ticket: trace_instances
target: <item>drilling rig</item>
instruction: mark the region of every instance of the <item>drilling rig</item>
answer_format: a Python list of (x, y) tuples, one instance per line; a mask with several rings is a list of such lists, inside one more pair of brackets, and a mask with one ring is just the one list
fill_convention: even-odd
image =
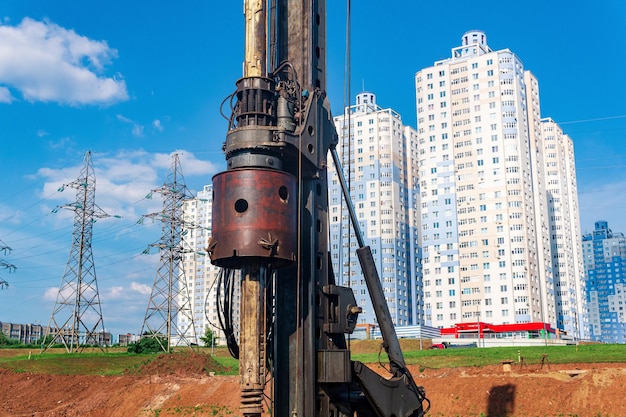
[[(244, 74), (236, 83), (236, 90), (229, 98), (231, 112), (224, 150), (228, 169), (213, 177), (213, 203), (212, 234), (207, 247), (212, 263), (222, 268), (225, 276), (236, 276), (240, 291), (239, 341), (231, 333), (226, 335), (231, 352), (239, 359), (241, 400), (241, 413), (247, 417), (258, 417), (266, 413), (280, 417), (343, 416), (371, 417), (376, 416), (415, 417), (424, 415), (429, 406), (423, 388), (416, 384), (406, 366), (384, 296), (370, 248), (365, 246), (343, 176), (336, 147), (338, 141), (326, 93), (325, 0), (244, 0), (245, 32)], [(359, 246), (357, 250), (389, 361), (390, 376), (383, 377), (361, 363), (352, 361), (346, 336), (354, 331), (360, 309), (350, 288), (337, 285), (330, 261), (327, 170), (330, 157), (337, 168)]]

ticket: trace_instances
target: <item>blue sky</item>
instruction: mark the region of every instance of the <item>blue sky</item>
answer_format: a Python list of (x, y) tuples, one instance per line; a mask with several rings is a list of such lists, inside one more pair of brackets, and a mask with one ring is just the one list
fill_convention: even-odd
[[(3, 258), (17, 266), (15, 273), (0, 272), (0, 276), (9, 281), (11, 287), (0, 292), (0, 321), (48, 323), (71, 245), (72, 212), (52, 209), (75, 199), (72, 188), (59, 193), (58, 188), (77, 178), (85, 152), (91, 150), (97, 179), (96, 203), (108, 213), (122, 218), (100, 219), (94, 226), (93, 248), (105, 326), (115, 334), (140, 331), (159, 254), (142, 255), (142, 251), (159, 238), (159, 224), (136, 224), (141, 215), (160, 210), (159, 199), (145, 200), (145, 196), (164, 181), (173, 152), (179, 152), (187, 186), (195, 193), (225, 166), (221, 148), (227, 124), (218, 112), (221, 101), (234, 90), (234, 82), (240, 77), (243, 52), (242, 2), (164, 1), (51, 2), (44, 0), (0, 1), (0, 167), (4, 179), (0, 199), (0, 239), (14, 250)], [(466, 30), (483, 29), (493, 50), (510, 48), (539, 79), (542, 115), (554, 118), (575, 141), (582, 231), (591, 231), (595, 220), (606, 219), (614, 230), (626, 232), (626, 175), (626, 3), (621, 1), (569, 2), (544, 1), (471, 3), (455, 1), (441, 2), (360, 0), (352, 3), (352, 97), (363, 89), (377, 93), (379, 105), (399, 111), (405, 123), (416, 127), (414, 73), (448, 56)], [(334, 113), (339, 115), (344, 104), (345, 2), (328, 0), (328, 90)]]

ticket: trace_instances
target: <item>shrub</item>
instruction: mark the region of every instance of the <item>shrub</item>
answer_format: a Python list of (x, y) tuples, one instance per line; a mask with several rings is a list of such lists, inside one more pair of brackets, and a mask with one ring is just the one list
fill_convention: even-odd
[(164, 351), (163, 346), (167, 347), (167, 339), (161, 336), (144, 335), (139, 341), (132, 343), (128, 346), (127, 352), (132, 353), (140, 354), (147, 353), (158, 353)]

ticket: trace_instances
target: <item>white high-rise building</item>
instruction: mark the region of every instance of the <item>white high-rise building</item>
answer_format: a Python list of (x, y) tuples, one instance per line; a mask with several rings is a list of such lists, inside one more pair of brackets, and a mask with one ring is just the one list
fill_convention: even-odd
[[(572, 333), (577, 329), (574, 317), (582, 311), (580, 287), (569, 303), (566, 314), (556, 293), (564, 282), (579, 282), (579, 275), (574, 269), (555, 279), (552, 247), (567, 246), (573, 260), (576, 245), (568, 240), (578, 232), (577, 215), (569, 215), (569, 237), (551, 232), (554, 199), (548, 200), (545, 154), (548, 148), (544, 145), (537, 79), (523, 65), (519, 58), (508, 49), (494, 51), (488, 46), (485, 32), (471, 31), (463, 34), (461, 46), (452, 49), (452, 56), (418, 72), (416, 78), (418, 130), (419, 200), (423, 271), (425, 324), (440, 327), (450, 327), (457, 323), (483, 321), (496, 324), (546, 322)], [(577, 204), (566, 205), (562, 199), (558, 210), (568, 210)], [(572, 162), (568, 169), (573, 170), (573, 149), (569, 149)], [(568, 201), (573, 202), (576, 196), (569, 192)]]
[[(211, 235), (212, 219), (212, 185), (205, 185), (203, 190), (199, 192), (195, 198), (185, 201), (183, 209), (183, 215), (185, 223), (182, 234), (183, 258), (181, 265), (184, 271), (192, 307), (193, 318), (196, 334), (199, 338), (205, 334), (205, 330), (208, 326), (213, 332), (217, 343), (225, 344), (224, 336), (220, 328), (215, 298), (219, 268), (211, 264), (210, 259), (206, 251), (208, 240)], [(177, 320), (183, 320), (180, 314)]]
[(555, 302), (558, 328), (563, 329), (570, 334), (575, 334), (584, 339), (590, 339), (589, 319), (586, 306), (587, 293), (585, 282), (585, 272), (583, 264), (581, 232), (573, 141), (550, 117), (542, 119), (544, 155), (545, 188), (549, 212), (548, 220), (552, 258), (551, 264), (553, 273)]
[[(417, 168), (413, 165), (417, 151), (416, 130), (403, 125), (400, 115), (391, 109), (384, 109), (377, 105), (375, 94), (363, 92), (357, 96), (356, 104), (346, 109), (345, 114), (334, 118), (339, 137), (338, 152), (342, 160), (344, 174), (349, 184), (351, 196), (365, 241), (371, 248), (391, 315), (396, 325), (422, 324), (422, 304), (416, 207), (417, 201)], [(339, 285), (352, 286), (358, 305), (363, 308), (363, 313), (359, 315), (359, 324), (375, 324), (376, 320), (367, 289), (356, 254), (357, 243), (342, 196), (339, 180), (334, 166), (331, 163), (329, 179), (330, 241), (333, 268)]]

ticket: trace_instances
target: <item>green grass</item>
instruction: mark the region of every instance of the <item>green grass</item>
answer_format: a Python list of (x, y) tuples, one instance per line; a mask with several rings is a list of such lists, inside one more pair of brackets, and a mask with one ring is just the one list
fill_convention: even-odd
[(223, 367), (231, 370), (224, 374), (231, 375), (238, 375), (239, 371), (239, 361), (230, 356), (213, 356), (213, 359), (217, 362)]
[(77, 353), (71, 354), (63, 353), (41, 354), (28, 355), (20, 355), (0, 358), (0, 368), (6, 369), (18, 372), (26, 372), (67, 375), (122, 375), (126, 369), (136, 368), (155, 358), (155, 355), (140, 355), (124, 353)]
[[(77, 353), (69, 354), (61, 350), (51, 353), (34, 353), (30, 356), (21, 350), (5, 350), (4, 355), (0, 355), (0, 368), (6, 369), (17, 372), (27, 372), (47, 374), (74, 375), (121, 375), (128, 371), (132, 372), (137, 370), (143, 365), (155, 359), (158, 355), (150, 354), (130, 354), (125, 352), (91, 353)], [(238, 360), (221, 354), (212, 356), (226, 371), (217, 371), (216, 374), (229, 375), (238, 375)], [(204, 349), (202, 353), (209, 354)]]
[(234, 416), (234, 411), (225, 406), (205, 405), (199, 405), (195, 406), (179, 406), (166, 408), (150, 409), (145, 409), (141, 414), (141, 416), (159, 417), (162, 412), (166, 413), (168, 415), (174, 414), (182, 416), (203, 416), (226, 417), (230, 417)]
[[(578, 346), (518, 347), (471, 348), (457, 348), (441, 350), (417, 350), (414, 341), (403, 342), (405, 359), (408, 365), (418, 365), (422, 368), (439, 368), (496, 365), (507, 359), (517, 363), (519, 350), (527, 365), (538, 364), (545, 353), (548, 358), (550, 364), (569, 363), (597, 363), (626, 362), (626, 345), (587, 344)], [(0, 356), (0, 368), (21, 372), (28, 372), (49, 374), (84, 375), (120, 375), (129, 370), (135, 370), (157, 357), (157, 355), (130, 354), (122, 351), (103, 353), (84, 353), (69, 354), (58, 351), (41, 355), (37, 353), (31, 355), (30, 360), (23, 350), (4, 350)], [(367, 363), (379, 363), (378, 353), (379, 341), (353, 342), (351, 347), (353, 352), (352, 359)], [(229, 356), (225, 348), (214, 349), (213, 357), (223, 368), (228, 370), (225, 374), (238, 375), (238, 361)], [(382, 353), (380, 359), (384, 364), (388, 364), (386, 354)], [(200, 349), (203, 354), (210, 354), (210, 350)]]
[[(589, 344), (577, 346), (519, 347), (467, 348), (456, 348), (441, 350), (413, 350), (404, 352), (406, 364), (420, 365), (426, 368), (437, 368), (496, 365), (505, 360), (518, 361), (518, 350), (528, 365), (540, 363), (543, 355), (547, 353), (549, 363), (599, 363), (626, 362), (626, 345), (611, 345)], [(368, 353), (366, 354), (353, 354), (352, 359), (367, 363), (378, 363), (378, 353)], [(381, 361), (386, 364), (387, 360), (386, 354), (381, 354)]]

